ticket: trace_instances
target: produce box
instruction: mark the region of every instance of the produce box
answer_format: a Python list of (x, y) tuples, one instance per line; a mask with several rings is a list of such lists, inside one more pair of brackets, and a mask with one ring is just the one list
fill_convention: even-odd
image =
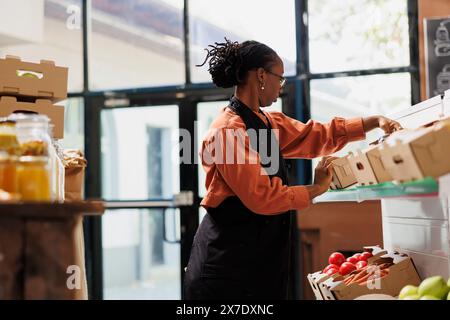
[(382, 160), (386, 168), (390, 173), (395, 181), (402, 182), (421, 179), (429, 176), (436, 178), (450, 172), (450, 163), (448, 153), (450, 149), (450, 128), (448, 120), (438, 122), (427, 128), (423, 128), (413, 131), (400, 132), (385, 141), (380, 150)]
[[(308, 274), (307, 278), (309, 282), (313, 292), (317, 300), (324, 300), (324, 297), (321, 291), (320, 286), (321, 283), (331, 278), (335, 278), (339, 276), (339, 274), (329, 275), (320, 270), (311, 274)], [(377, 259), (381, 256), (387, 253), (387, 251), (383, 249), (379, 246), (365, 246), (363, 251), (371, 253), (372, 257), (368, 258), (367, 261), (369, 264)]]
[(331, 189), (343, 189), (352, 185), (357, 182), (355, 175), (351, 169), (350, 164), (347, 157), (343, 157), (332, 161), (332, 175), (333, 177), (331, 185)]
[(369, 263), (367, 264), (371, 264), (380, 257), (388, 253), (387, 250), (386, 250), (382, 248), (378, 245), (374, 246), (367, 246), (363, 247), (364, 252), (370, 252), (372, 255), (372, 257), (368, 258), (367, 262)]
[(307, 277), (313, 292), (316, 298), (316, 300), (324, 300), (324, 298), (319, 287), (320, 283), (332, 277), (322, 272), (322, 270), (311, 274), (308, 274)]
[(60, 139), (64, 138), (64, 106), (53, 105), (50, 100), (42, 99), (37, 99), (34, 103), (30, 102), (23, 102), (17, 101), (17, 97), (4, 96), (0, 98), (0, 117), (7, 117), (12, 113), (16, 111), (30, 111), (45, 115), (47, 116), (54, 125), (54, 129), (53, 133), (55, 138)]
[(357, 181), (359, 185), (364, 186), (376, 184), (378, 183), (376, 176), (374, 172), (366, 154), (364, 151), (358, 150), (359, 151), (349, 153), (348, 159), (350, 164), (351, 169), (354, 173)]
[(23, 97), (30, 97), (50, 99), (54, 102), (67, 99), (68, 68), (56, 66), (53, 61), (43, 60), (38, 63), (23, 62), (19, 57), (11, 56), (6, 56), (6, 59), (0, 59), (0, 95), (11, 95)]
[(385, 294), (395, 297), (406, 284), (418, 285), (420, 282), (420, 278), (414, 265), (412, 260), (407, 255), (398, 253), (391, 253), (379, 257), (363, 270), (357, 270), (345, 276), (339, 276), (332, 279), (328, 279), (320, 284), (320, 289), (325, 300), (351, 300), (364, 295), (371, 294)]

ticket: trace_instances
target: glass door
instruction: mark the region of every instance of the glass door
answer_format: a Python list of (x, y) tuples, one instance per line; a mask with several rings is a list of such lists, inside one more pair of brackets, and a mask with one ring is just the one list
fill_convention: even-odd
[(108, 208), (102, 219), (103, 299), (181, 299), (180, 249), (180, 210), (173, 206), (173, 198), (180, 193), (180, 176), (178, 151), (179, 111), (178, 105), (161, 105), (106, 109), (101, 110), (101, 197), (107, 201)]

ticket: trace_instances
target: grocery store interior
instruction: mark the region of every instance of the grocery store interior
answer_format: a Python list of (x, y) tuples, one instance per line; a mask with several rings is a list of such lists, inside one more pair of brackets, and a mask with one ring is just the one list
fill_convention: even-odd
[[(70, 149), (84, 160), (75, 165), (79, 173), (70, 180), (67, 162), (60, 161), (67, 170), (56, 171), (65, 178), (65, 200), (69, 199), (67, 185), (80, 181), (74, 203), (42, 205), (8, 201), (0, 205), (0, 211), (10, 218), (0, 218), (0, 289), (0, 299), (180, 300), (184, 299), (183, 280), (197, 229), (207, 212), (200, 204), (206, 194), (205, 175), (198, 153), (210, 125), (227, 104), (235, 90), (219, 88), (212, 83), (207, 64), (202, 65), (208, 45), (228, 39), (235, 41), (255, 40), (272, 47), (283, 61), (286, 83), (279, 98), (264, 111), (280, 112), (305, 124), (311, 119), (324, 124), (338, 116), (347, 119), (381, 115), (397, 121), (404, 127), (415, 131), (415, 136), (402, 139), (406, 158), (393, 162), (402, 169), (390, 173), (389, 179), (381, 180), (374, 167), (371, 176), (355, 177), (353, 182), (345, 184), (337, 172), (334, 178), (344, 190), (331, 190), (314, 199), (309, 207), (294, 213), (294, 255), (291, 300), (353, 299), (368, 294), (378, 294), (380, 298), (403, 296), (418, 294), (412, 286), (421, 288), (417, 297), (447, 296), (450, 272), (449, 180), (450, 167), (441, 164), (448, 124), (435, 124), (450, 113), (450, 60), (450, 1), (446, 0), (129, 0), (1, 0), (0, 8), (0, 118), (9, 116), (2, 109), (8, 101), (38, 113), (48, 88), (24, 90), (40, 80), (56, 85), (67, 82), (67, 91), (58, 96), (55, 88), (47, 116), (54, 125), (56, 154)], [(352, 282), (346, 273), (339, 274), (340, 256), (331, 253), (341, 253), (347, 262), (373, 264), (382, 269), (375, 289)], [(311, 185), (319, 159), (287, 159), (288, 174), (291, 185)], [(368, 132), (366, 139), (350, 143), (334, 155), (338, 157), (357, 156), (373, 142), (386, 138), (381, 128)], [(13, 86), (5, 71), (9, 63), (16, 69), (41, 72), (45, 78), (27, 78), (17, 72), (17, 91), (6, 90)], [(72, 264), (81, 266), (81, 287), (65, 288)], [(59, 66), (66, 71), (66, 77), (49, 79)], [(423, 153), (439, 154), (426, 166)], [(17, 121), (17, 131), (27, 120), (8, 117), (9, 123)], [(352, 166), (342, 164), (341, 175), (350, 175)], [(323, 269), (330, 264), (338, 265), (332, 274)], [(21, 170), (27, 166), (23, 154), (18, 161)], [(27, 218), (46, 210), (52, 213), (36, 218)], [(17, 252), (6, 247), (16, 238)], [(420, 284), (431, 277), (433, 289)], [(53, 61), (56, 69), (46, 69), (45, 61)], [(385, 144), (392, 148), (401, 140), (389, 141)], [(64, 190), (60, 191), (52, 200), (64, 198)], [(183, 151), (180, 146), (183, 139), (190, 147)], [(359, 268), (348, 272), (354, 277)], [(31, 258), (34, 248), (40, 253)]]

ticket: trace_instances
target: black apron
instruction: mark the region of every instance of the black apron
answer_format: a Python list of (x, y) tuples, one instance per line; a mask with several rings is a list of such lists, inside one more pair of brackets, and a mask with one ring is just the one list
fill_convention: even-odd
[[(195, 235), (190, 258), (186, 270), (184, 282), (184, 298), (188, 300), (225, 299), (288, 299), (288, 283), (294, 279), (289, 279), (291, 259), (291, 223), (292, 214), (288, 212), (269, 216), (254, 213), (247, 208), (236, 195), (227, 198), (216, 208), (209, 208)], [(228, 107), (241, 117), (246, 125), (246, 129), (273, 129), (268, 118), (268, 126), (249, 108), (233, 96)], [(279, 151), (279, 167), (271, 177), (278, 176), (284, 184), (288, 184), (286, 163)], [(279, 150), (278, 142), (271, 131), (261, 143), (267, 143), (266, 150), (271, 150), (271, 144), (276, 143)], [(258, 150), (260, 136), (256, 135), (258, 139), (249, 139), (253, 150)], [(264, 168), (269, 166), (268, 159), (262, 159), (261, 164)]]

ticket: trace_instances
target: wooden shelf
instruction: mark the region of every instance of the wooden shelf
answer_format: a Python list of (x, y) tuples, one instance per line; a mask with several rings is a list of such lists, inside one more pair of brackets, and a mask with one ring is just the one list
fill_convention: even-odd
[(38, 219), (61, 218), (68, 218), (77, 215), (99, 216), (103, 214), (105, 210), (105, 206), (103, 201), (72, 201), (70, 202), (59, 203), (39, 202), (30, 202), (8, 203), (0, 203), (0, 217), (3, 216)]

